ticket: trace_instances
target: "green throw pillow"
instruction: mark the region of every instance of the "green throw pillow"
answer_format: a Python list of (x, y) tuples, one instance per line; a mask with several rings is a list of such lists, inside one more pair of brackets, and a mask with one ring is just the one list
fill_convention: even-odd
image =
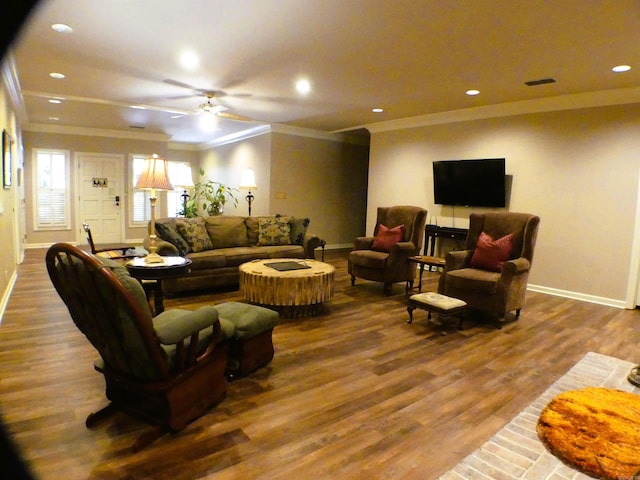
[(190, 252), (191, 252), (191, 248), (189, 244), (182, 236), (179, 232), (175, 223), (156, 223), (155, 226), (158, 237), (174, 245), (178, 250), (179, 256), (184, 256)]
[(266, 246), (267, 245), (291, 245), (290, 232), (290, 226), (287, 218), (283, 217), (274, 217), (272, 218), (262, 218), (259, 220), (258, 235), (258, 245)]
[(201, 217), (196, 217), (194, 218), (185, 218), (176, 220), (176, 224), (178, 231), (187, 242), (193, 252), (200, 252), (213, 249), (213, 245), (205, 226), (205, 220)]
[(245, 222), (245, 217), (237, 216), (216, 215), (206, 218), (206, 229), (213, 245), (218, 248), (249, 246), (249, 242), (247, 236), (247, 228)]

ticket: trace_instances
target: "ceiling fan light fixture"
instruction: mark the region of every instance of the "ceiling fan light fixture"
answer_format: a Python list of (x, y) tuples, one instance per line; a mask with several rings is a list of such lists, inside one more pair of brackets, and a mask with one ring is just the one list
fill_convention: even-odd
[(200, 128), (205, 131), (215, 131), (218, 127), (218, 118), (213, 114), (205, 114), (200, 118), (199, 123)]

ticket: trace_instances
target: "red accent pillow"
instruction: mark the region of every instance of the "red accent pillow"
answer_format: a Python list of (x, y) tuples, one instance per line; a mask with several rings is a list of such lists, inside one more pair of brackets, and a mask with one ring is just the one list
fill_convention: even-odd
[(492, 271), (501, 272), (504, 262), (510, 259), (513, 246), (513, 233), (507, 235), (499, 239), (495, 240), (489, 235), (484, 232), (482, 232), (479, 238), (471, 260), (471, 267)]
[(390, 229), (384, 225), (380, 223), (377, 235), (375, 237), (371, 249), (376, 251), (389, 252), (392, 246), (404, 239), (404, 225), (397, 226)]

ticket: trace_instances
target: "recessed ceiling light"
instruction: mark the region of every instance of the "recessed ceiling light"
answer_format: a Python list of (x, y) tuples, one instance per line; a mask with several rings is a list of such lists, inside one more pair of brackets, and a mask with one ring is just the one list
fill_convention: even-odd
[(48, 75), (51, 77), (57, 79), (64, 79), (65, 77), (65, 75), (61, 73), (56, 72), (52, 72)]
[(137, 109), (145, 110), (146, 108), (143, 106), (135, 105), (131, 105), (130, 108)]
[(198, 55), (192, 51), (184, 51), (180, 56), (180, 64), (186, 69), (192, 71), (197, 69), (200, 63)]
[(612, 68), (612, 71), (617, 73), (626, 72), (632, 69), (631, 68), (629, 65), (619, 65)]
[(305, 79), (301, 79), (296, 82), (296, 91), (302, 95), (307, 95), (311, 90), (311, 85), (309, 81)]
[(59, 117), (50, 116), (49, 118), (48, 116), (49, 120), (55, 121), (59, 121), (60, 120)]
[(68, 25), (60, 23), (56, 23), (51, 25), (51, 28), (57, 32), (62, 33), (70, 33), (74, 30)]
[(381, 108), (374, 108), (373, 107), (372, 112), (378, 113), (382, 113), (384, 110)]
[(61, 100), (57, 99), (49, 99), (48, 102), (54, 104), (58, 104), (62, 103)]
[(465, 93), (470, 96), (474, 96), (479, 95), (480, 91), (475, 89), (469, 89), (471, 90), (467, 90)]

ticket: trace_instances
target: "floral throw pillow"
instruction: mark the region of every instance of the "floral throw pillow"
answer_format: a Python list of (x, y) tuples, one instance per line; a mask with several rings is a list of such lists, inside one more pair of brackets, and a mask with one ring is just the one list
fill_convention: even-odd
[(184, 256), (192, 251), (189, 244), (178, 231), (177, 227), (175, 223), (156, 223), (155, 226), (158, 237), (174, 245), (178, 250), (179, 256)]
[(213, 245), (205, 226), (205, 220), (201, 217), (196, 217), (194, 218), (187, 218), (176, 220), (176, 224), (178, 231), (187, 242), (193, 252), (200, 252), (212, 249)]
[(281, 217), (275, 217), (273, 218), (262, 218), (259, 220), (258, 231), (258, 245), (266, 246), (267, 245), (291, 245), (290, 232), (290, 226), (287, 218)]
[(289, 218), (291, 244), (302, 245), (304, 244), (304, 238), (308, 228), (310, 222), (310, 218), (305, 217), (301, 218)]
[(493, 271), (497, 272), (501, 272), (505, 261), (509, 260), (512, 252), (513, 244), (513, 232), (499, 239), (495, 240), (485, 232), (481, 232), (471, 260), (471, 266), (475, 268)]

